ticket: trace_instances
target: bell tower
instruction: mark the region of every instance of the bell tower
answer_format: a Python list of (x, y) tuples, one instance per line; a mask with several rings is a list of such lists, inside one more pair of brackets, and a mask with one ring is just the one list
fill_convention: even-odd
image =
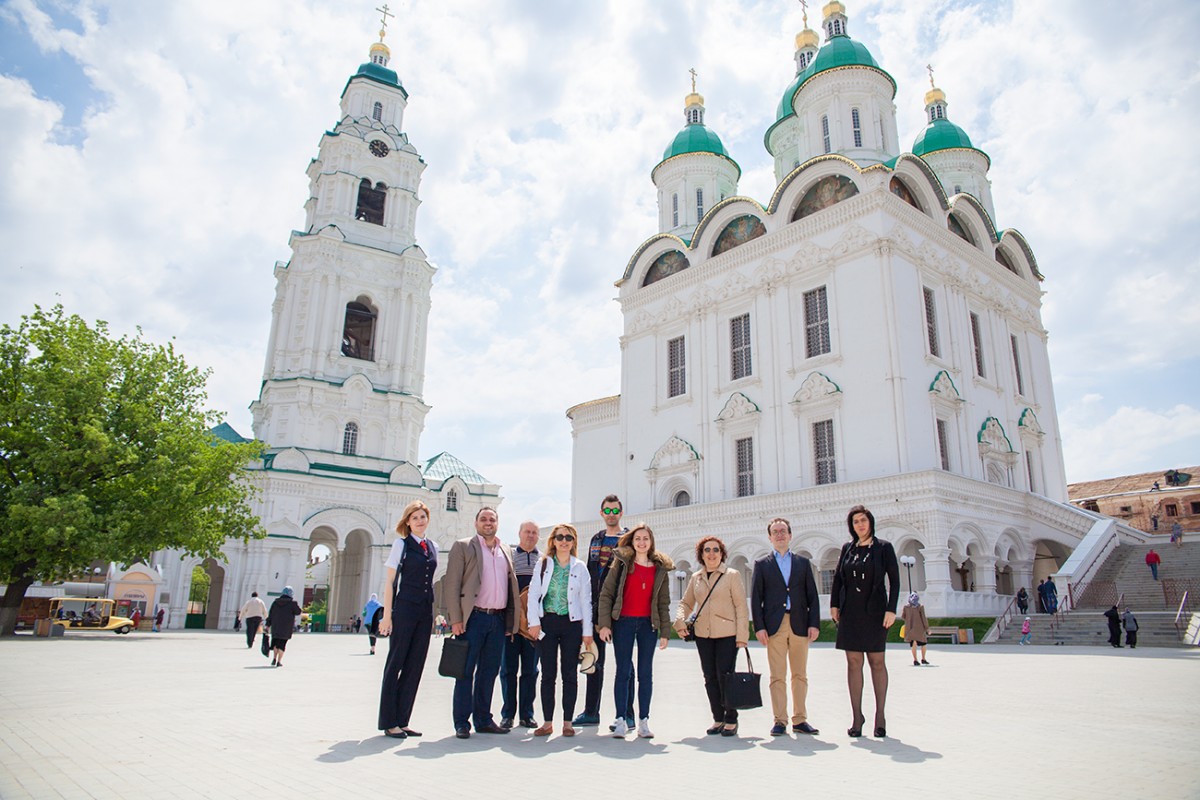
[(310, 188), (304, 229), (290, 234), (291, 259), (274, 267), (277, 286), (260, 398), (251, 404), (255, 436), (273, 448), (293, 447), (416, 462), (425, 415), (429, 409), (422, 400), (430, 290), (434, 270), (416, 243), (415, 228), (419, 185), (425, 163), (402, 129), (408, 94), (390, 64), (391, 52), (384, 42), (388, 15), (384, 6), (379, 41), (370, 44), (368, 58), (348, 80), (340, 98), (341, 120), (321, 137), (318, 152), (307, 168)]

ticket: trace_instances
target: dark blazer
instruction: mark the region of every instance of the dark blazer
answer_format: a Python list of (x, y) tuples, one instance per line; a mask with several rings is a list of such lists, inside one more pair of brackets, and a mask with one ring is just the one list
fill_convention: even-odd
[[(866, 603), (867, 612), (881, 620), (887, 611), (896, 613), (899, 596), (899, 575), (897, 558), (892, 543), (876, 538), (877, 543), (881, 546), (874, 549), (868, 569), (868, 577), (871, 583), (871, 590)], [(849, 542), (843, 545), (833, 579), (830, 602), (832, 608), (840, 608), (844, 605), (845, 579), (843, 575), (845, 562), (850, 548), (857, 545)], [(887, 588), (883, 585), (886, 577)]]
[(791, 601), (790, 620), (793, 634), (807, 636), (809, 628), (819, 628), (819, 598), (810, 560), (792, 552), (790, 581), (786, 586), (773, 552), (756, 561), (754, 565), (750, 605), (754, 631), (764, 630), (770, 635), (774, 635), (780, 629), (785, 611), (785, 601), (789, 596)]

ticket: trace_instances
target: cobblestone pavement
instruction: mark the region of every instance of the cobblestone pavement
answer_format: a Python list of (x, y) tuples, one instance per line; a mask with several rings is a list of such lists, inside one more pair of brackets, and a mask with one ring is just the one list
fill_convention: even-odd
[[(844, 657), (827, 643), (817, 643), (810, 654), (808, 712), (820, 735), (771, 738), (769, 708), (743, 712), (739, 738), (710, 737), (698, 660), (690, 645), (676, 642), (657, 656), (651, 740), (617, 741), (608, 735), (612, 691), (606, 691), (603, 737), (593, 727), (574, 738), (534, 739), (527, 730), (455, 740), (450, 719), (451, 682), (435, 674), (441, 643), (434, 641), (412, 723), (425, 737), (400, 741), (381, 737), (374, 729), (384, 655), (368, 656), (365, 635), (303, 633), (291, 641), (284, 668), (275, 669), (237, 633), (77, 634), (54, 640), (19, 637), (0, 642), (0, 798), (110, 798), (347, 797), (373, 793), (419, 798), (504, 796), (522, 779), (545, 789), (550, 768), (555, 795), (587, 798), (607, 792), (695, 797), (862, 787), (874, 796), (1014, 799), (1031, 791), (1052, 798), (1104, 797), (1117, 787), (1125, 797), (1200, 798), (1200, 768), (1192, 748), (1200, 738), (1200, 650), (988, 646), (932, 648), (929, 667), (914, 668), (905, 650), (889, 650), (888, 739), (849, 739)], [(765, 650), (752, 648), (756, 668), (766, 670)], [(554, 763), (530, 761), (553, 754)]]

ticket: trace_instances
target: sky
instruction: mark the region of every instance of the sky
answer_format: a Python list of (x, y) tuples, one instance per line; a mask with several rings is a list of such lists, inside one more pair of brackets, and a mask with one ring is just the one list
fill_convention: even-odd
[[(416, 239), (436, 267), (424, 400), (432, 406), (421, 442), (422, 459), (448, 450), (503, 488), (502, 529), (528, 517), (547, 525), (570, 517), (570, 405), (618, 393), (622, 322), (614, 285), (638, 245), (658, 230), (652, 170), (679, 128), (694, 66), (711, 127), (743, 170), (739, 193), (767, 202), (775, 185), (762, 137), (794, 69), (794, 36), (803, 26), (801, 4), (787, 0), (452, 0), (394, 0), (386, 42), (409, 99), (404, 128), (428, 165), (421, 186)], [(338, 96), (378, 36), (378, 2), (182, 0), (0, 0), (0, 323), (15, 324), (35, 307), (62, 303), (69, 312), (175, 346), (191, 364), (211, 369), (208, 402), (245, 436), (261, 381), (274, 291), (273, 264), (289, 260), (288, 232), (303, 225), (307, 164), (339, 117)], [(928, 63), (948, 100), (948, 114), (990, 158), (997, 227), (1025, 234), (1044, 274), (1044, 310), (1068, 482), (1200, 464), (1200, 160), (1190, 157), (1200, 119), (1200, 4), (1177, 0), (1149, 5), (1088, 0), (846, 0), (849, 35), (864, 44), (899, 86), (895, 102), (901, 143), (911, 143), (923, 126)], [(809, 25), (819, 30), (820, 4), (813, 2)]]

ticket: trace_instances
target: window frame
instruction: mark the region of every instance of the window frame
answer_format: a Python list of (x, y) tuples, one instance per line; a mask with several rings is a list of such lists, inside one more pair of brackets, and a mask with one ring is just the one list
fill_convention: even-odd
[(931, 357), (941, 358), (940, 340), (937, 327), (936, 295), (933, 289), (927, 286), (922, 287), (924, 305), (927, 346), (927, 352)]
[(969, 329), (972, 347), (975, 377), (985, 380), (988, 378), (986, 369), (985, 346), (983, 339), (983, 327), (980, 315), (974, 311), (969, 311)]
[(753, 435), (734, 439), (734, 482), (735, 496), (739, 498), (755, 496), (754, 441)]
[(832, 153), (829, 121), (828, 114), (821, 116), (821, 124), (823, 143), (823, 150), (824, 154)]
[(729, 319), (730, 381), (736, 381), (753, 376), (752, 338), (750, 311)]
[[(802, 321), (804, 333), (805, 358), (809, 359), (827, 355), (832, 352), (832, 342), (827, 285), (822, 285), (802, 292)], [(810, 296), (816, 298), (819, 293), (820, 317), (814, 320), (810, 320)], [(815, 329), (817, 336), (812, 336)], [(824, 349), (820, 349), (823, 343)]]
[(686, 396), (687, 392), (686, 336), (682, 334), (667, 340), (667, 379), (666, 386), (668, 399)]
[(358, 442), (360, 430), (358, 424), (354, 421), (349, 421), (344, 426), (343, 431), (342, 454), (354, 456), (358, 455)]
[(1025, 389), (1025, 382), (1023, 374), (1018, 337), (1014, 334), (1010, 333), (1010, 342), (1012, 362), (1015, 378), (1015, 386), (1017, 395), (1022, 396), (1027, 396)]
[[(809, 426), (812, 439), (813, 473), (815, 485), (830, 485), (838, 482), (837, 471), (837, 451), (835, 426), (833, 417), (826, 418), (811, 421)], [(826, 454), (822, 454), (822, 444), (827, 450)]]
[(857, 148), (863, 148), (863, 141), (860, 110), (856, 107), (851, 109), (852, 130), (854, 145)]

